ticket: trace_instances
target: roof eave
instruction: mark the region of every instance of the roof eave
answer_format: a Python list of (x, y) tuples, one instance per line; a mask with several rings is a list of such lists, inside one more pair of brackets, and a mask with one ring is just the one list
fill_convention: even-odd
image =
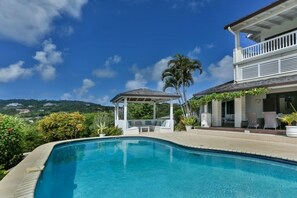
[(258, 15), (279, 5), (288, 1), (289, 0), (279, 0), (277, 1), (272, 3), (265, 7), (250, 14), (244, 17), (225, 26), (224, 29), (227, 30), (229, 26), (230, 27), (233, 27), (241, 23)]

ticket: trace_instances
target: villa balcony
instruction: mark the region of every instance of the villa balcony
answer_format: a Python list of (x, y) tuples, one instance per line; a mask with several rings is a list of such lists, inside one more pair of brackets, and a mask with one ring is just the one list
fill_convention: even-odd
[(292, 50), (297, 49), (297, 30), (265, 41), (264, 41), (248, 47), (237, 49), (235, 50), (234, 57), (235, 58), (234, 62), (237, 63), (251, 61), (256, 59), (265, 58), (265, 57), (284, 53)]

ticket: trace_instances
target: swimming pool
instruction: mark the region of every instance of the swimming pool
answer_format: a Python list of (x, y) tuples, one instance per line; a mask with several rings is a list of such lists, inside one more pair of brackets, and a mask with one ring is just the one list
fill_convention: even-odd
[(35, 198), (60, 197), (78, 197), (130, 197), (202, 197), (297, 197), (297, 166), (274, 161), (256, 158), (190, 149), (167, 142), (148, 138), (115, 138), (109, 139), (77, 142), (59, 145), (54, 148), (39, 179), (35, 192)]

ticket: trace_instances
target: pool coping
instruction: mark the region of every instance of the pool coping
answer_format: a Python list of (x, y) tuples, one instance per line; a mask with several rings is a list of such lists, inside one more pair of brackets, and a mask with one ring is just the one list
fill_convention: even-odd
[[(168, 142), (182, 146), (187, 148), (200, 149), (206, 151), (213, 151), (221, 153), (225, 153), (261, 158), (277, 161), (284, 163), (295, 164), (297, 163), (297, 158), (293, 159), (290, 158), (272, 155), (266, 155), (260, 152), (249, 152), (229, 149), (225, 149), (212, 147), (208, 147), (196, 145), (186, 144), (175, 140), (169, 136), (164, 138), (164, 133), (150, 133), (148, 134), (131, 135), (113, 136), (105, 137), (101, 138), (97, 137), (85, 138), (52, 142), (42, 145), (38, 147), (34, 150), (23, 160), (15, 167), (10, 171), (8, 175), (3, 178), (0, 182), (0, 190), (1, 194), (0, 197), (11, 198), (13, 197), (32, 198), (34, 197), (34, 193), (37, 182), (45, 164), (52, 150), (56, 145), (80, 141), (111, 139), (112, 138), (139, 137), (150, 138)], [(262, 135), (252, 141), (257, 141), (259, 142), (264, 141), (260, 137), (264, 135)], [(290, 142), (286, 142), (282, 144), (290, 144)], [(203, 134), (194, 134), (196, 135), (206, 135), (202, 133)], [(193, 134), (196, 132), (194, 131), (191, 133)], [(167, 133), (170, 134), (175, 134), (173, 133)], [(183, 133), (186, 134), (191, 134), (189, 133)]]

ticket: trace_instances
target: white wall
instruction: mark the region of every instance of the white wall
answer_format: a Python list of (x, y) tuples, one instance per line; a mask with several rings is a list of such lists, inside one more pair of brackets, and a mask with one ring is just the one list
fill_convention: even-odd
[(263, 118), (263, 99), (267, 98), (266, 97), (266, 94), (261, 94), (263, 95), (253, 96), (246, 96), (246, 113), (256, 112), (257, 118)]

